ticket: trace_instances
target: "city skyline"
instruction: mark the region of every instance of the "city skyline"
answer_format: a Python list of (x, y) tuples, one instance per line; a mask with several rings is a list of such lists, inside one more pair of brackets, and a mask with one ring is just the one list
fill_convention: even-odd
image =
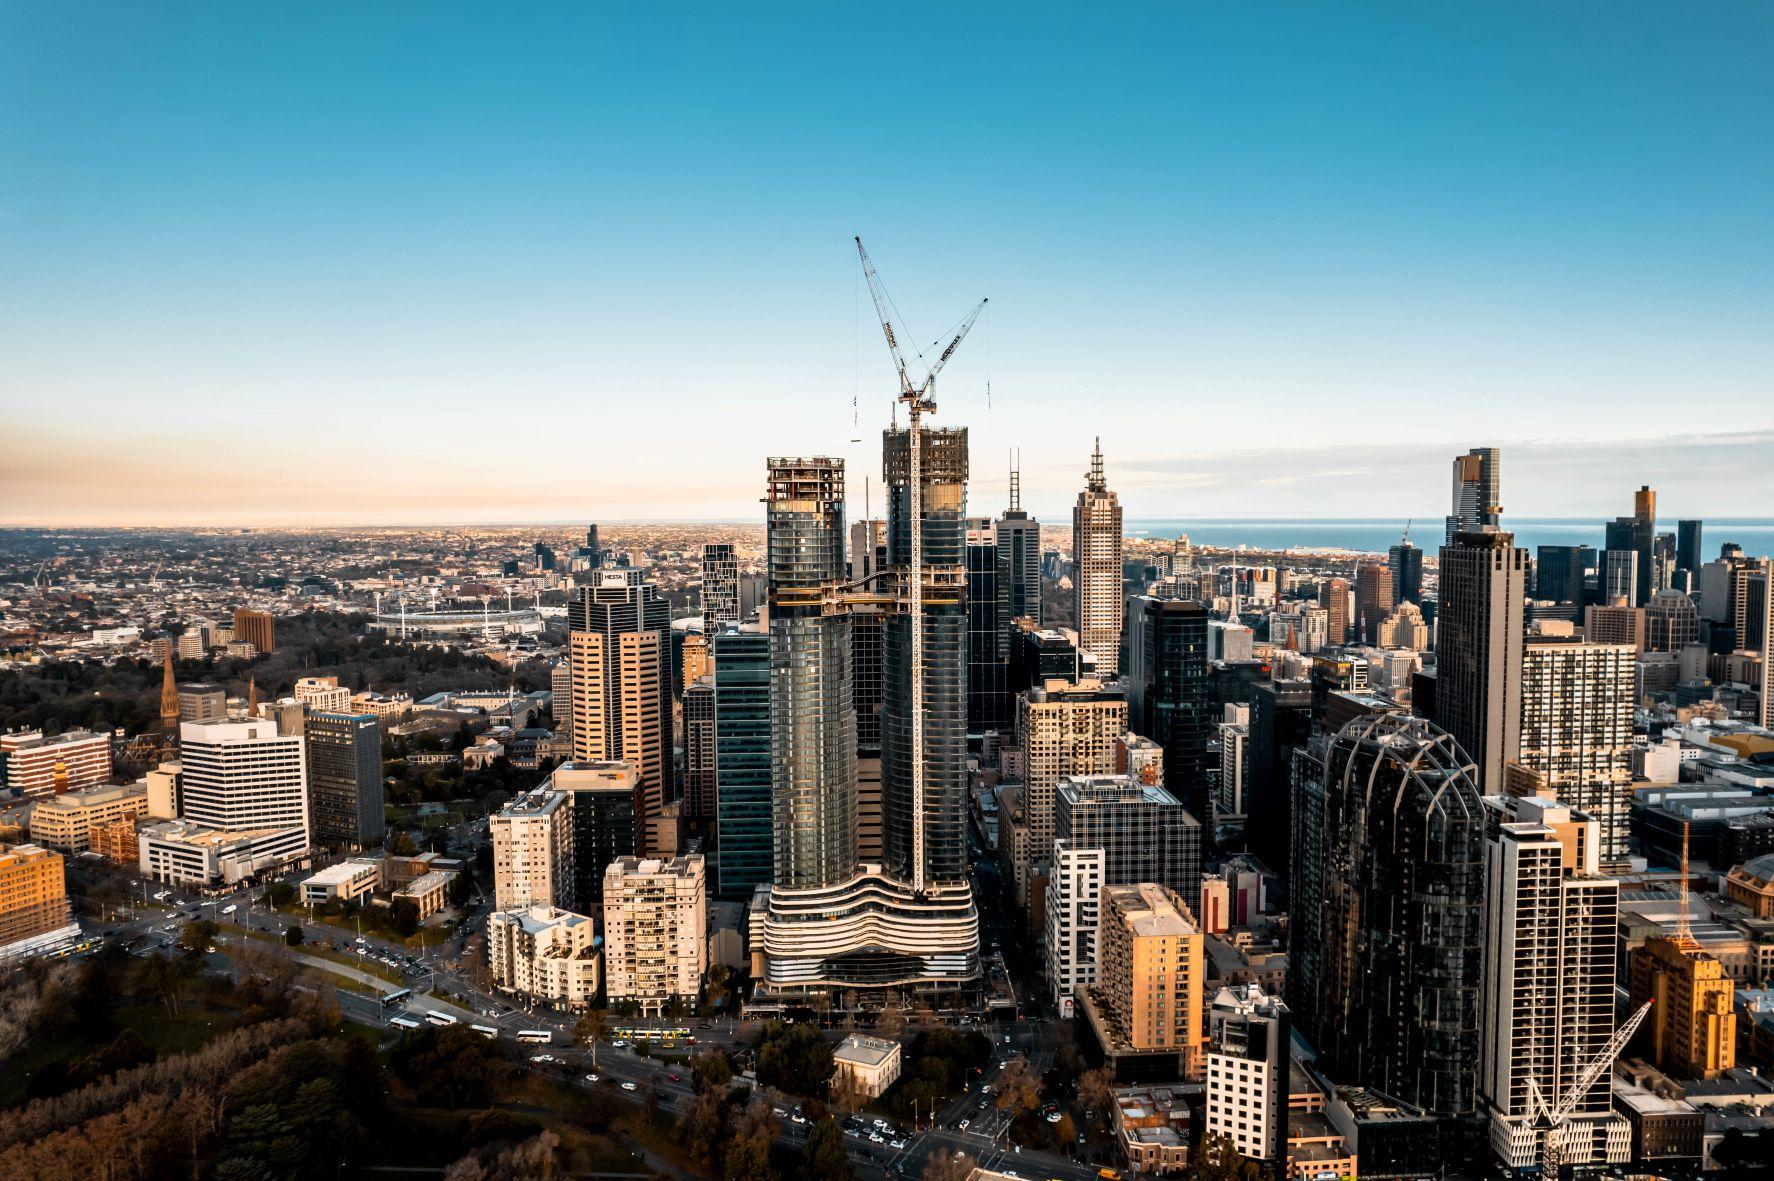
[[(1745, 151), (1774, 111), (1774, 84), (1745, 46), (1766, 43), (1767, 13), (1671, 14), (1648, 8), (1606, 25), (1571, 12), (1410, 13), (1381, 8), (1158, 14), (1056, 40), (977, 12), (943, 19), (916, 87), (884, 98), (875, 82), (913, 50), (905, 33), (863, 12), (792, 19), (711, 9), (585, 15), (437, 10), (430, 21), (323, 5), (272, 15), (194, 6), (173, 17), (63, 9), (18, 20), (0, 44), (0, 247), (7, 255), (0, 391), (17, 445), (0, 475), (4, 524), (422, 524), (464, 520), (751, 519), (763, 455), (831, 454), (869, 475), (893, 391), (849, 245), (862, 232), (923, 339), (983, 294), (993, 303), (940, 387), (938, 424), (969, 426), (977, 458), (976, 504), (1004, 499), (1001, 455), (1022, 448), (1026, 507), (1059, 520), (1089, 462), (1077, 436), (1098, 435), (1131, 517), (1371, 513), (1375, 478), (1401, 503), (1439, 508), (1442, 454), (1479, 441), (1511, 452), (1512, 514), (1618, 513), (1602, 481), (1659, 486), (1667, 515), (1734, 516), (1718, 491), (1769, 502), (1770, 245), (1767, 154)], [(719, 422), (723, 439), (634, 512), (615, 512), (652, 469), (677, 458), (653, 423)], [(1673, 406), (1702, 410), (1729, 434), (1658, 433)], [(1386, 424), (1422, 440), (1387, 444)]]

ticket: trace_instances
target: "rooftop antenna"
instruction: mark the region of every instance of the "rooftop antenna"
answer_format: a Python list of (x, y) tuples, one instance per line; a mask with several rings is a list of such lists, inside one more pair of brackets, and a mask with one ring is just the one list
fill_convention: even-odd
[(1012, 448), (1010, 461), (1009, 482), (1009, 511), (1014, 512), (1020, 511), (1020, 487), (1019, 456), (1016, 450)]
[(1682, 850), (1680, 872), (1680, 879), (1678, 885), (1678, 912), (1675, 933), (1672, 941), (1686, 951), (1698, 946), (1692, 934), (1688, 914), (1689, 856), (1689, 823), (1684, 820), (1682, 831)]

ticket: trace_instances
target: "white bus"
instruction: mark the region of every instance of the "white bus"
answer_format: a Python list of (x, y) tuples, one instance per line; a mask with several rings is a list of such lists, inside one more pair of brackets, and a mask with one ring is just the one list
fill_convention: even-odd
[(436, 1026), (448, 1026), (458, 1024), (458, 1020), (451, 1015), (437, 1011), (428, 1011), (424, 1016), (426, 1021)]
[(553, 1036), (552, 1032), (547, 1030), (518, 1030), (514, 1036), (518, 1042), (542, 1044), (552, 1044)]
[(402, 1003), (411, 998), (412, 994), (410, 989), (401, 989), (381, 996), (381, 1004), (384, 1008)]
[(498, 1032), (495, 1027), (479, 1024), (473, 1024), (469, 1026), (472, 1031), (479, 1034), (488, 1039), (496, 1039)]
[(419, 1028), (419, 1022), (408, 1017), (397, 1015), (390, 1019), (390, 1026), (404, 1030), (413, 1030)]

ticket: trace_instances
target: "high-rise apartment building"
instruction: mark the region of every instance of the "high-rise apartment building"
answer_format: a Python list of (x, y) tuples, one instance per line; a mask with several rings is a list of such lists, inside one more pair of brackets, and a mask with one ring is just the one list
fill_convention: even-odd
[(1715, 1079), (1736, 1064), (1736, 1015), (1734, 1007), (1734, 982), (1723, 965), (1684, 930), (1674, 935), (1654, 935), (1628, 953), (1628, 988), (1633, 1007), (1655, 1001), (1637, 1037), (1655, 1067), (1678, 1079)]
[[(1546, 1131), (1539, 1123), (1531, 1085), (1551, 1103), (1566, 1095), (1587, 1065), (1603, 1052), (1614, 1032), (1619, 883), (1600, 875), (1598, 854), (1603, 832), (1593, 819), (1550, 798), (1496, 796), (1484, 801), (1490, 814), (1485, 844), (1485, 944), (1479, 1088), (1493, 1155), (1511, 1170), (1527, 1170), (1539, 1163)], [(1624, 1163), (1630, 1154), (1630, 1127), (1613, 1111), (1609, 1072), (1602, 1073), (1579, 1098), (1560, 1134), (1561, 1159), (1577, 1166)]]
[(1437, 623), (1435, 720), (1478, 766), (1480, 783), (1486, 795), (1503, 793), (1503, 767), (1516, 759), (1520, 744), (1522, 646), (1528, 552), (1514, 546), (1512, 534), (1460, 532), (1441, 551)]
[(1502, 508), (1500, 497), (1500, 451), (1496, 448), (1474, 448), (1465, 455), (1454, 457), (1452, 468), (1452, 502), (1450, 514), (1446, 519), (1446, 542), (1451, 545), (1457, 533), (1482, 531), (1486, 526), (1500, 526)]
[(847, 615), (826, 611), (827, 598), (845, 582), (843, 510), (844, 472), (842, 459), (771, 458), (767, 496), (767, 565), (770, 601), (773, 833), (773, 882), (778, 890), (827, 886), (847, 880), (856, 872), (856, 757)]
[(0, 735), (0, 784), (20, 792), (25, 798), (39, 798), (107, 783), (112, 777), (112, 735), (108, 732), (72, 730), (48, 739), (37, 731), (17, 731)]
[(1482, 965), (1483, 811), (1475, 770), (1452, 737), (1425, 720), (1397, 712), (1357, 717), (1334, 736), (1320, 735), (1295, 755), (1288, 1000), (1297, 1028), (1320, 1053), (1319, 1064), (1334, 1082), (1375, 1089), (1440, 1117), (1468, 1123), (1477, 1115), (1478, 1025)]
[(633, 768), (623, 761), (572, 761), (559, 765), (538, 788), (565, 797), (570, 848), (570, 892), (557, 892), (555, 904), (595, 914), (602, 896), (605, 868), (619, 857), (634, 855), (642, 842), (639, 778)]
[(714, 675), (711, 671), (685, 687), (682, 698), (685, 760), (684, 777), (683, 817), (693, 830), (703, 832), (712, 829), (716, 813), (717, 791), (717, 750), (716, 695)]
[(555, 791), (547, 782), (515, 798), (488, 820), (493, 851), (496, 910), (511, 910), (539, 906), (571, 910), (574, 902), (574, 847), (571, 804), (565, 792)]
[(1047, 973), (1056, 1010), (1062, 1019), (1071, 1019), (1080, 992), (1097, 981), (1097, 938), (1100, 918), (1099, 899), (1105, 876), (1105, 854), (1102, 848), (1082, 847), (1058, 840), (1051, 845), (1051, 864), (1045, 906), (1046, 926), (1044, 944)]
[(0, 845), (0, 965), (44, 948), (68, 934), (72, 922), (65, 881), (65, 864), (62, 855), (32, 844)]
[(709, 638), (705, 633), (689, 632), (681, 636), (681, 674), (679, 680), (680, 694), (696, 682), (712, 672), (712, 653)]
[(707, 895), (704, 859), (692, 853), (670, 859), (623, 857), (607, 866), (603, 891), (603, 917), (606, 997), (612, 1003), (636, 1004), (644, 1016), (661, 1017), (673, 1000), (692, 1002), (699, 996), (707, 962)]
[(1391, 566), (1377, 563), (1365, 563), (1357, 567), (1355, 585), (1358, 621), (1362, 638), (1371, 645), (1376, 642), (1380, 623), (1395, 606), (1394, 583)]
[(1633, 647), (1635, 651), (1643, 651), (1646, 645), (1647, 631), (1644, 608), (1627, 606), (1623, 601), (1614, 603), (1590, 606), (1585, 609), (1583, 626), (1585, 638), (1590, 642), (1610, 645), (1625, 644)]
[(1420, 603), (1422, 595), (1422, 565), (1423, 551), (1406, 540), (1388, 548), (1388, 560), (1396, 602)]
[(728, 542), (704, 544), (701, 563), (703, 635), (714, 636), (723, 626), (740, 623), (739, 568), (734, 546)]
[(1211, 700), (1208, 656), (1209, 614), (1201, 602), (1142, 596), (1132, 600), (1128, 636), (1128, 661), (1123, 678), (1130, 696), (1130, 727), (1160, 744), (1164, 751), (1166, 788), (1205, 824), (1212, 824), (1212, 791), (1208, 754), (1215, 718)]
[(1541, 777), (1561, 802), (1586, 814), (1596, 827), (1601, 861), (1612, 866), (1628, 859), (1633, 788), (1631, 762), (1635, 692), (1636, 650), (1629, 645), (1589, 643), (1566, 636), (1532, 634), (1525, 640), (1521, 682), (1521, 721), (1518, 763)]
[(539, 905), (508, 911), (495, 911), (487, 918), (486, 947), (494, 987), (529, 1001), (536, 1001), (555, 1008), (575, 1010), (589, 1008), (596, 1000), (599, 989), (599, 953), (593, 918), (553, 907)]
[(180, 729), (181, 795), (183, 819), (196, 824), (232, 831), (301, 830), (305, 844), (313, 846), (305, 741), (301, 735), (280, 735), (275, 721), (255, 718), (182, 723)]
[(761, 624), (727, 628), (714, 638), (717, 891), (723, 898), (750, 900), (758, 886), (772, 881), (773, 831), (771, 728), (771, 638)]
[(1202, 1077), (1204, 1038), (1205, 939), (1188, 908), (1174, 891), (1151, 881), (1104, 887), (1100, 894), (1099, 971), (1095, 993), (1099, 1013), (1107, 1022), (1112, 1045), (1138, 1052), (1176, 1050), (1184, 1078)]
[(1028, 827), (1027, 860), (1014, 866), (1018, 898), (1025, 898), (1034, 863), (1047, 858), (1054, 842), (1057, 788), (1066, 777), (1113, 774), (1117, 743), (1128, 732), (1128, 705), (1120, 689), (1091, 679), (1075, 683), (1055, 679), (1022, 695), (1017, 702), (1016, 746), (1024, 783), (1023, 801)]
[(1733, 604), (1739, 650), (1758, 653), (1760, 658), (1755, 666), (1759, 673), (1757, 722), (1763, 727), (1774, 728), (1774, 559), (1763, 559), (1759, 562), (1748, 564), (1736, 581), (1737, 589)]
[(1069, 776), (1058, 787), (1054, 839), (1073, 848), (1094, 848), (1103, 850), (1103, 884), (1157, 883), (1177, 893), (1193, 915), (1199, 907), (1201, 872), (1202, 827), (1165, 788), (1139, 782), (1125, 775)]
[(633, 768), (639, 781), (641, 802), (636, 829), (646, 843), (667, 803), (675, 798), (673, 753), (672, 668), (669, 606), (652, 583), (644, 581), (640, 571), (628, 568), (605, 568), (594, 584), (579, 587), (568, 605), (569, 657), (572, 664), (573, 758), (577, 761), (624, 761)]
[(233, 640), (250, 643), (260, 653), (270, 653), (275, 651), (275, 621), (272, 613), (244, 608), (237, 608), (233, 614)]
[(572, 748), (572, 665), (570, 659), (562, 659), (555, 662), (550, 669), (551, 707), (556, 737), (565, 741), (569, 753)]
[(304, 726), (314, 844), (322, 846), (361, 849), (380, 843), (386, 831), (380, 726), (374, 715), (322, 711), (309, 713)]
[(1290, 1090), (1289, 1012), (1280, 999), (1266, 994), (1259, 983), (1243, 983), (1220, 988), (1213, 995), (1207, 1013), (1206, 1102), (1206, 1133), (1228, 1138), (1241, 1156), (1258, 1161), (1283, 1161), (1287, 1143)]
[(1118, 674), (1123, 623), (1123, 512), (1117, 496), (1106, 484), (1100, 440), (1096, 444), (1085, 489), (1079, 495), (1073, 511), (1074, 600), (1080, 651), (1094, 657), (1097, 676), (1111, 680)]

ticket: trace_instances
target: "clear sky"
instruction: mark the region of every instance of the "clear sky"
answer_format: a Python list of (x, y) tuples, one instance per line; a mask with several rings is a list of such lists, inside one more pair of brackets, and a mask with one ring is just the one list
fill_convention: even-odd
[(861, 233), (911, 328), (928, 340), (987, 294), (992, 308), (943, 377), (939, 421), (973, 428), (976, 511), (1002, 505), (1006, 449), (1021, 445), (1028, 507), (1062, 520), (1099, 434), (1130, 517), (1444, 514), (1449, 455), (1479, 443), (1505, 446), (1505, 505), (1523, 516), (1626, 513), (1638, 483), (1659, 487), (1661, 515), (1774, 515), (1774, 6), (1748, 4), (1315, 4), (1167, 5), (132, 3), (0, 0), (0, 522), (92, 524), (415, 522), (754, 517), (767, 454), (840, 453), (875, 482), (894, 381), (850, 244)]

